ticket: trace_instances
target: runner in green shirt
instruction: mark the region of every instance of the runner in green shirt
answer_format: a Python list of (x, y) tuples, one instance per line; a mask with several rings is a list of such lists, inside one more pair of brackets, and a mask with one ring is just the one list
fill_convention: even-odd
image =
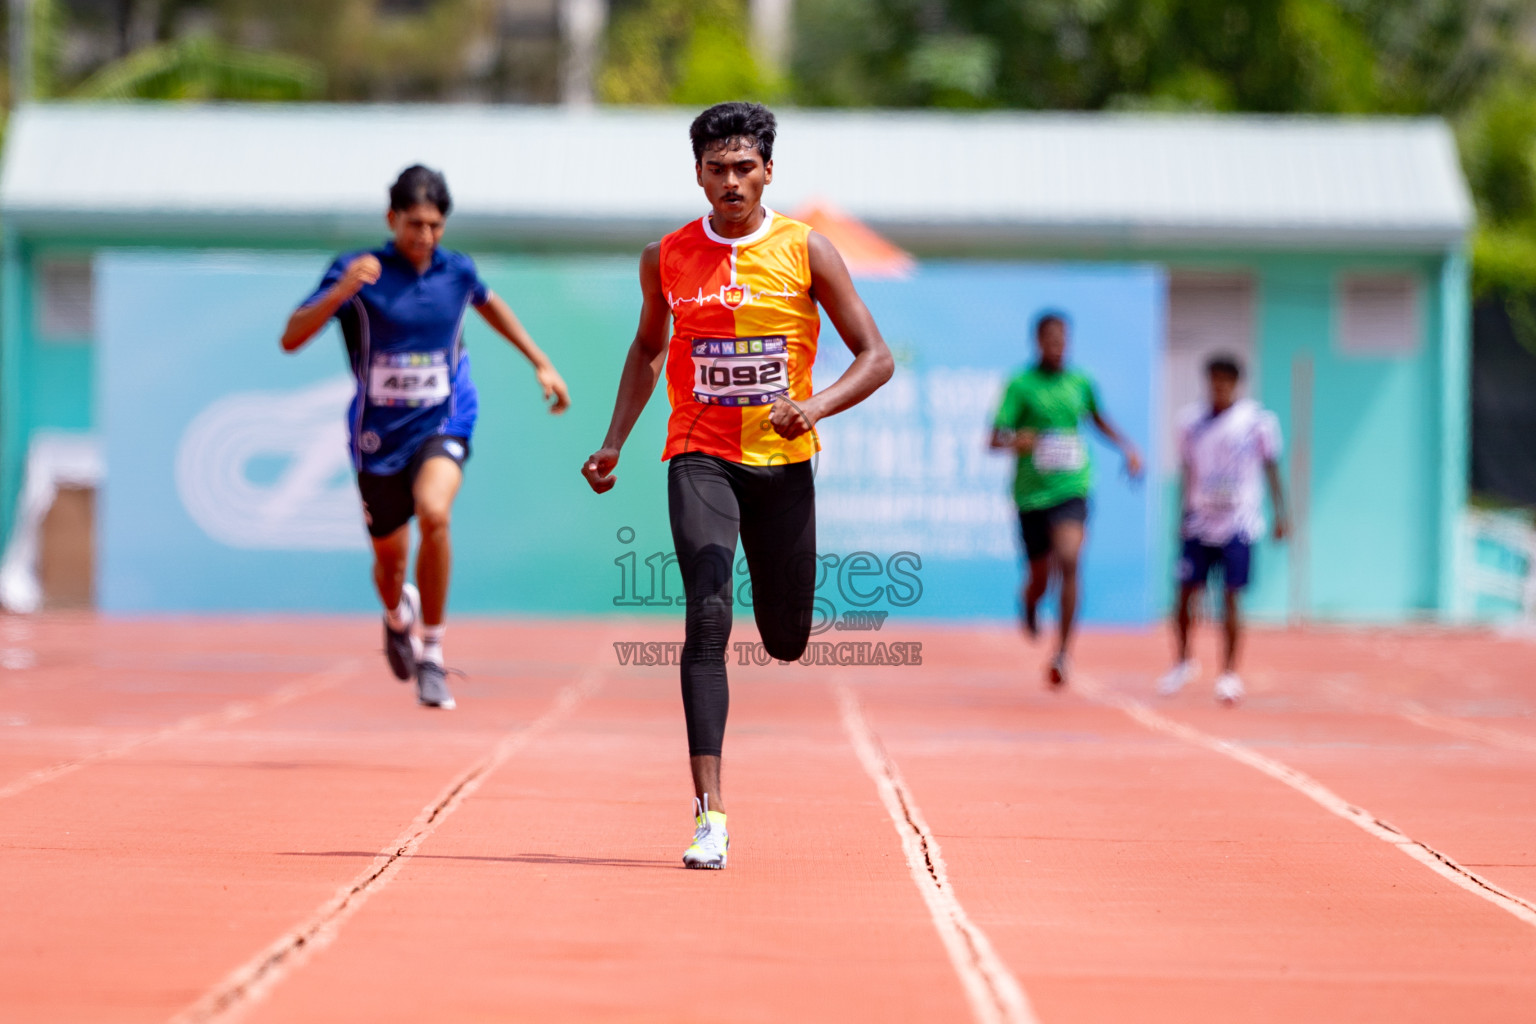
[(1034, 323), (1039, 361), (1010, 380), (993, 425), (990, 447), (1016, 452), (1017, 466), (1014, 489), (1029, 574), (1020, 594), (1024, 628), (1031, 639), (1038, 637), (1037, 608), (1047, 589), (1053, 569), (1060, 573), (1058, 646), (1046, 673), (1051, 686), (1063, 686), (1068, 676), (1067, 654), (1076, 612), (1078, 593), (1078, 563), (1087, 518), (1092, 466), (1086, 442), (1078, 427), (1085, 417), (1123, 454), (1128, 473), (1135, 478), (1141, 473), (1141, 458), (1134, 445), (1105, 418), (1092, 382), (1085, 374), (1066, 368), (1067, 323), (1062, 313), (1046, 312)]

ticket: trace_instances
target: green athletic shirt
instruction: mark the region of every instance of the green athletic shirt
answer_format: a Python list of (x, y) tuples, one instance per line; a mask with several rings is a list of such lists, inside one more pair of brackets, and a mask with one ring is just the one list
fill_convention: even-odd
[(1099, 411), (1095, 386), (1087, 376), (1070, 368), (1052, 374), (1033, 365), (1015, 376), (1008, 385), (993, 425), (1009, 431), (1032, 430), (1040, 434), (1034, 452), (1018, 456), (1014, 487), (1017, 506), (1024, 511), (1049, 508), (1073, 498), (1088, 497), (1092, 470), (1086, 440), (1079, 431), (1080, 420)]

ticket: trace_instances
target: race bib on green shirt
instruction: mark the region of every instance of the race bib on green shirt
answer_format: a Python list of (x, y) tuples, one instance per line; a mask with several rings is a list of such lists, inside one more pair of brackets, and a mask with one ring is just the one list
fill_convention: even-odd
[(1039, 436), (1033, 452), (1033, 465), (1039, 473), (1068, 473), (1080, 471), (1086, 465), (1086, 451), (1081, 438), (1075, 431), (1046, 431)]

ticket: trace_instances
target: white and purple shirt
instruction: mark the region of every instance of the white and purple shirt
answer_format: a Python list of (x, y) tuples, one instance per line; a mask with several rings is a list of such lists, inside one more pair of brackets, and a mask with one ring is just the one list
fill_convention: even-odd
[(1188, 406), (1179, 417), (1178, 448), (1181, 464), (1188, 470), (1181, 536), (1218, 547), (1236, 539), (1250, 544), (1264, 533), (1264, 466), (1280, 457), (1282, 443), (1277, 417), (1251, 399), (1242, 399), (1217, 415), (1207, 404)]

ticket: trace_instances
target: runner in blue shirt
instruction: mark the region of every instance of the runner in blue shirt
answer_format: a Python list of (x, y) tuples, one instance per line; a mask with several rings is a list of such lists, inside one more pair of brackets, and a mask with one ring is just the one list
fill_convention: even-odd
[[(442, 656), (443, 620), (451, 561), (449, 517), (469, 454), (478, 401), (462, 336), (463, 317), (470, 306), (531, 361), (551, 412), (561, 413), (570, 405), (566, 384), (505, 302), (486, 288), (469, 256), (438, 247), (452, 202), (443, 175), (418, 165), (406, 169), (391, 188), (387, 220), (394, 238), (378, 250), (343, 254), (332, 263), (315, 292), (292, 314), (280, 343), (286, 352), (298, 351), (334, 316), (340, 324), (357, 387), (348, 415), (351, 453), (375, 554), (374, 581), (385, 608), (385, 650), (391, 669), (401, 681), (415, 677), (420, 704), (451, 709), (455, 703), (446, 686)], [(417, 560), (417, 587), (406, 582), (410, 518), (417, 518), (422, 539)]]

